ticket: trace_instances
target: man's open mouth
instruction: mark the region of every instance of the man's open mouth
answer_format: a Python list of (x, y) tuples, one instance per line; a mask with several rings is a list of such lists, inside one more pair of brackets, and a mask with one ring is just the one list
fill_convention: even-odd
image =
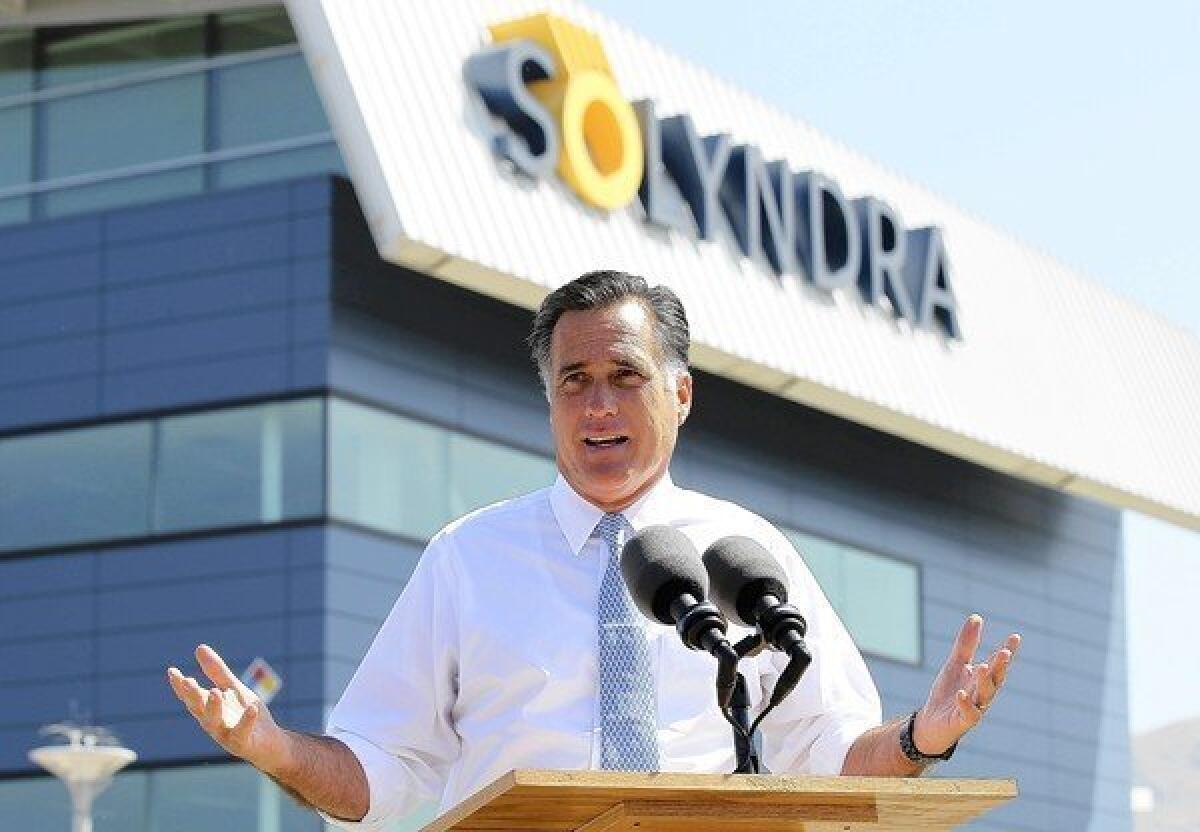
[(590, 447), (597, 448), (604, 448), (613, 447), (623, 444), (628, 441), (628, 437), (621, 435), (611, 435), (613, 436), (595, 437), (584, 438), (583, 442)]

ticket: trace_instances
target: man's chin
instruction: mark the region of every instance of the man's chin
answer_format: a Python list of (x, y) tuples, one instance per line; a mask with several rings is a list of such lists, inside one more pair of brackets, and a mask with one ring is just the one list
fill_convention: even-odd
[(604, 507), (609, 510), (619, 510), (635, 500), (645, 488), (646, 478), (634, 477), (627, 469), (619, 472), (588, 472), (584, 480), (577, 485), (576, 490), (586, 499), (596, 505)]

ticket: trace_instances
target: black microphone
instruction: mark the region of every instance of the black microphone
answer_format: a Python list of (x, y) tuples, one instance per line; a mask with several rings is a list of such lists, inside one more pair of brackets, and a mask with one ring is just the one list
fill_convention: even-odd
[(769, 646), (789, 656), (789, 664), (777, 681), (770, 700), (772, 707), (782, 701), (795, 686), (813, 659), (804, 640), (807, 624), (796, 607), (787, 603), (787, 576), (783, 569), (763, 546), (750, 538), (741, 536), (728, 536), (715, 541), (705, 552), (702, 559), (710, 577), (713, 598), (718, 608), (729, 618), (756, 628)]
[(731, 702), (735, 683), (738, 656), (725, 634), (728, 624), (714, 603), (706, 600), (709, 578), (694, 546), (683, 533), (671, 526), (651, 526), (636, 534), (624, 545), (620, 557), (621, 571), (632, 598), (641, 612), (650, 619), (674, 626), (688, 648), (707, 651), (718, 660), (717, 687), (719, 705), (724, 709)]

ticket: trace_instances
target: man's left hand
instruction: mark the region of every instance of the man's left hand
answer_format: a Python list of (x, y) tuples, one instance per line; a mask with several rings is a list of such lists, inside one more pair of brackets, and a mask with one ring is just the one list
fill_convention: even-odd
[(1003, 684), (1021, 640), (1018, 634), (1010, 634), (1002, 645), (995, 650), (986, 662), (973, 663), (981, 641), (983, 618), (977, 614), (967, 618), (956, 639), (949, 656), (934, 682), (926, 702), (917, 715), (912, 738), (919, 751), (931, 755), (942, 754), (980, 722)]

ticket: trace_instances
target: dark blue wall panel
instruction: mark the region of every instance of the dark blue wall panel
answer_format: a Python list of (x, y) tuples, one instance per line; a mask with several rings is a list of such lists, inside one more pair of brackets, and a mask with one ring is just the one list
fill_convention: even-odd
[(0, 431), (276, 394), (324, 385), (330, 315), (332, 212), (338, 185), (333, 179), (316, 178), (115, 210), (92, 217), (40, 223), (0, 230)]
[(99, 723), (112, 726), (148, 761), (222, 755), (183, 711), (165, 682), (165, 670), (171, 663), (196, 674), (192, 651), (201, 641), (214, 645), (238, 672), (257, 656), (265, 657), (286, 679), (277, 703), (282, 714), (295, 703), (322, 703), (324, 680), (302, 673), (291, 676), (292, 662), (308, 663), (323, 654), (324, 626), (314, 627), (299, 640), (291, 621), (295, 611), (323, 610), (323, 582), (308, 584), (288, 579), (323, 558), (326, 534), (319, 526), (219, 536), (96, 550), (92, 552), (0, 559), (0, 735), (13, 739), (0, 745), (0, 772), (28, 770), (25, 751), (35, 743), (39, 726), (71, 716), (73, 704)]

